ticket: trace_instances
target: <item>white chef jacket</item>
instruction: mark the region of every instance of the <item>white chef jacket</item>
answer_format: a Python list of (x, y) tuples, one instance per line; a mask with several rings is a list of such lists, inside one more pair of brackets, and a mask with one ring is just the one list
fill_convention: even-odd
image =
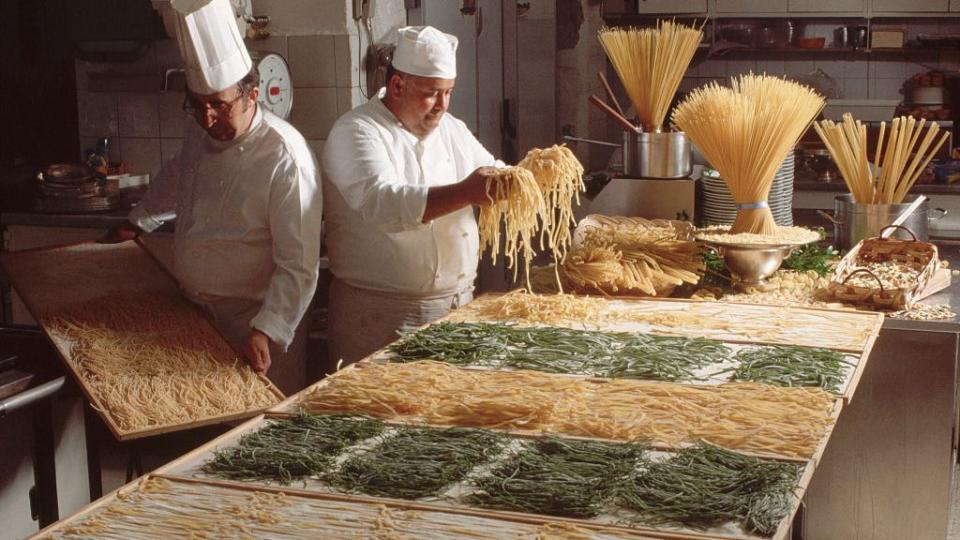
[(262, 301), (262, 305), (249, 324), (286, 348), (291, 343), (295, 330), (314, 294), (318, 275), (322, 203), (316, 160), (303, 137), (287, 122), (258, 107), (249, 130), (236, 139), (226, 142), (214, 140), (196, 123), (190, 123), (181, 150), (151, 183), (148, 191), (128, 219), (146, 231), (152, 231), (172, 216), (177, 218), (174, 247), (174, 274), (187, 295), (196, 298), (236, 298)]
[(477, 140), (463, 122), (446, 112), (435, 130), (422, 139), (409, 132), (380, 100), (385, 93), (382, 88), (379, 95), (344, 115), (335, 123), (325, 144), (322, 160), (326, 223), (326, 241), (332, 274), (352, 286), (414, 298), (432, 298), (450, 295), (471, 288), (475, 278), (479, 253), (478, 230), (472, 207), (467, 207), (435, 219), (427, 224), (422, 223), (429, 187), (456, 183), (481, 166), (503, 166)]

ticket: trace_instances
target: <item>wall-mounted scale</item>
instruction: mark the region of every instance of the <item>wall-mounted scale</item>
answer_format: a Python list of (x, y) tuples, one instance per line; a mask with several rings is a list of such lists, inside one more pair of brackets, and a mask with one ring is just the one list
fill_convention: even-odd
[(260, 90), (258, 103), (279, 117), (285, 119), (289, 117), (293, 104), (293, 88), (289, 68), (283, 57), (275, 53), (264, 51), (250, 51), (250, 55), (260, 74)]
[[(258, 101), (262, 106), (278, 116), (285, 119), (289, 118), (293, 103), (293, 88), (288, 65), (282, 56), (273, 52), (251, 50), (250, 55), (252, 60), (258, 68), (260, 75), (260, 92)], [(251, 0), (230, 0), (236, 15), (236, 20), (241, 36), (247, 35), (248, 26), (253, 23), (253, 28), (257, 28), (258, 18), (253, 17)], [(175, 37), (174, 19), (170, 0), (151, 0), (153, 6), (160, 14), (169, 37)]]

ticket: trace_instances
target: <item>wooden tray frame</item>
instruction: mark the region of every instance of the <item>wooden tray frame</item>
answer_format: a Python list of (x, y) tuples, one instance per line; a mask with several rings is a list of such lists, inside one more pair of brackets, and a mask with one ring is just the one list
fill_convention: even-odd
[[(757, 457), (785, 461), (805, 461), (809, 459), (815, 463), (819, 463), (830, 436), (838, 420), (844, 404), (842, 398), (836, 397), (828, 417), (830, 422), (810, 458), (794, 458), (789, 456), (738, 449), (732, 450), (740, 453)], [(265, 415), (271, 418), (290, 417), (296, 415), (300, 409), (299, 404), (301, 397), (315, 390), (330, 384), (331, 377), (327, 377), (312, 384), (268, 410)], [(518, 437), (535, 438), (552, 435), (573, 439), (607, 442), (622, 442), (624, 441), (559, 433), (545, 433), (538, 431), (513, 428), (499, 428), (482, 427), (478, 428), (503, 433)], [(400, 418), (377, 418), (387, 424), (417, 426), (448, 427), (454, 426), (433, 424), (423, 421), (418, 417), (402, 417)], [(341, 371), (360, 369), (374, 362), (369, 357), (341, 369)], [(671, 445), (663, 442), (651, 441), (651, 447), (658, 449), (674, 449), (683, 446)], [(581, 377), (585, 379), (602, 382), (611, 380), (597, 377)], [(658, 381), (643, 381), (653, 384), (677, 384)], [(344, 412), (333, 413), (316, 412), (316, 414), (349, 414)], [(463, 368), (451, 366), (462, 370)]]
[[(254, 482), (245, 482), (188, 476), (178, 471), (183, 465), (196, 460), (218, 448), (230, 446), (246, 434), (260, 429), (270, 420), (289, 416), (285, 414), (276, 415), (268, 413), (253, 418), (203, 445), (155, 470), (146, 476), (166, 479), (171, 481), (213, 486), (233, 490), (278, 493), (308, 498), (383, 505), (403, 510), (418, 510), (479, 517), (537, 525), (553, 522), (569, 523), (589, 530), (614, 532), (637, 538), (651, 538), (685, 540), (719, 539), (724, 540), (754, 540), (761, 537), (730, 534), (715, 534), (690, 531), (665, 530), (648, 527), (629, 527), (600, 523), (586, 519), (558, 517), (501, 510), (486, 509), (462, 505), (445, 505), (399, 499), (322, 491)], [(137, 479), (82, 508), (70, 516), (42, 530), (30, 538), (40, 538), (62, 529), (83, 518), (105, 505), (116, 501), (119, 494), (136, 490), (141, 479)], [(816, 465), (814, 460), (805, 460), (774, 458), (780, 461), (803, 463), (804, 467), (795, 492), (794, 504), (787, 517), (783, 519), (772, 538), (776, 540), (786, 540), (795, 514), (812, 478)], [(577, 439), (598, 440), (579, 437), (569, 437)], [(665, 451), (671, 448), (658, 448)], [(749, 455), (756, 455), (746, 452), (740, 452)]]
[[(176, 470), (219, 447), (235, 443), (242, 435), (260, 428), (271, 419), (289, 417), (297, 412), (300, 396), (329, 383), (329, 379), (323, 379), (309, 386), (300, 392), (285, 399), (268, 410), (207, 443), (159, 468), (152, 474), (172, 480), (219, 486), (230, 489), (282, 492), (306, 497), (381, 504), (395, 508), (444, 512), (463, 515), (470, 515), (526, 523), (567, 522), (592, 530), (611, 530), (637, 536), (686, 540), (755, 538), (736, 535), (721, 535), (611, 526), (585, 520), (554, 517), (543, 517), (532, 514), (454, 506), (443, 506), (392, 499), (330, 493), (253, 483), (185, 477)], [(770, 459), (806, 463), (795, 493), (794, 506), (773, 535), (775, 540), (784, 540), (788, 537), (796, 511), (807, 490), (844, 405), (852, 396), (877, 338), (883, 321), (883, 314), (862, 313), (866, 316), (874, 318), (873, 328), (862, 350), (845, 352), (860, 353), (860, 359), (842, 398), (835, 398), (828, 425), (813, 455), (807, 460), (739, 451), (744, 454)], [(136, 488), (137, 480), (82, 509), (68, 518), (41, 531), (36, 537), (55, 531), (80, 518), (115, 499), (118, 492)], [(627, 297), (614, 297), (618, 300), (634, 302), (690, 302), (677, 299), (642, 299)], [(498, 430), (519, 437), (543, 437), (542, 433), (511, 429)], [(847, 315), (858, 312), (817, 308), (791, 308), (827, 312), (838, 312)], [(386, 420), (387, 424), (428, 426), (431, 424)], [(360, 361), (364, 363), (373, 362), (382, 349)], [(670, 446), (654, 444), (653, 449), (670, 450)], [(589, 438), (563, 435), (573, 439), (603, 440)], [(357, 369), (353, 364), (343, 369)], [(764, 344), (746, 341), (750, 344)]]
[[(171, 424), (132, 431), (122, 431), (107, 412), (107, 407), (79, 373), (67, 350), (61, 348), (61, 340), (50, 333), (46, 327), (38, 322), (43, 334), (52, 345), (92, 406), (117, 441), (126, 441), (248, 418), (271, 408), (263, 407), (177, 424)], [(42, 310), (35, 304), (35, 300), (22, 284), (16, 282), (10, 270), (17, 256), (27, 253), (55, 252), (66, 249), (87, 245), (96, 244), (96, 242), (81, 242), (49, 247), (42, 247), (13, 252), (0, 252), (0, 263), (10, 279), (11, 285), (21, 297), (28, 310), (35, 320), (40, 321)], [(148, 257), (166, 278), (174, 289), (179, 290), (176, 281), (165, 266), (147, 249), (140, 242), (136, 242), (137, 250)], [(275, 397), (282, 402), (286, 398), (265, 375), (257, 373), (258, 377)], [(130, 249), (127, 244), (117, 244), (117, 249)], [(219, 335), (223, 336), (216, 327), (209, 323)], [(190, 304), (192, 309), (200, 310)], [(204, 314), (203, 320), (208, 320)], [(238, 356), (242, 357), (241, 353), (237, 352)]]
[[(816, 312), (838, 313), (867, 319), (873, 319), (870, 332), (865, 340), (863, 347), (859, 349), (841, 348), (827, 346), (821, 347), (857, 357), (856, 366), (846, 379), (841, 393), (833, 394), (842, 398), (845, 404), (849, 404), (852, 400), (884, 321), (884, 314), (878, 313), (810, 307), (797, 307), (788, 309)], [(705, 302), (680, 299), (648, 298), (639, 298), (618, 296), (609, 298), (627, 303), (652, 303), (663, 302), (687, 304), (701, 304)], [(726, 344), (747, 345), (781, 345), (783, 344), (760, 340), (750, 340), (709, 338)], [(780, 306), (715, 302), (709, 302), (710, 305), (748, 306), (754, 308), (776, 311), (782, 310)], [(381, 362), (389, 360), (389, 351), (385, 347), (370, 354), (364, 360)], [(446, 316), (420, 327), (418, 331), (437, 323), (448, 322), (457, 316), (452, 312)], [(500, 297), (505, 293), (487, 293), (477, 298), (479, 299)], [(688, 381), (682, 381), (673, 383), (695, 386), (707, 386)], [(695, 335), (685, 336), (679, 331), (673, 336), (694, 338), (701, 336)], [(591, 378), (586, 376), (567, 374), (574, 377)], [(479, 369), (467, 366), (460, 369)], [(810, 347), (802, 344), (795, 346)], [(648, 381), (652, 382), (669, 382), (667, 381)], [(275, 411), (276, 407), (269, 410)]]

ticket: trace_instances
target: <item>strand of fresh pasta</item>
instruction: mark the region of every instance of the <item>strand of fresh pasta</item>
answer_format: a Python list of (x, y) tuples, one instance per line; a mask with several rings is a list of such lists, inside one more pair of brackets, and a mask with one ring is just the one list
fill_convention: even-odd
[(509, 268), (514, 269), (514, 281), (518, 271), (517, 259), (522, 257), (527, 283), (529, 283), (529, 265), (535, 254), (532, 244), (532, 239), (538, 227), (538, 221), (544, 213), (544, 200), (533, 174), (527, 169), (520, 167), (507, 167), (500, 169), (488, 178), (486, 189), (490, 203), (481, 208), (478, 222), (481, 250), (489, 246), (492, 259), (496, 260), (500, 247), (500, 224), (502, 219), (505, 226), (505, 241), (504, 252)]
[(377, 416), (432, 424), (515, 429), (626, 441), (645, 438), (673, 446), (702, 440), (731, 449), (768, 453), (777, 456), (811, 458), (830, 424), (835, 398), (818, 388), (786, 388), (747, 383), (733, 383), (710, 387), (631, 380), (597, 380), (527, 371), (487, 371), (459, 369), (440, 362), (422, 361), (402, 364), (364, 364), (338, 373), (302, 396), (300, 406), (315, 412), (360, 412)]
[(237, 355), (201, 314), (174, 294), (109, 295), (47, 314), (42, 319), (43, 325), (54, 335), (71, 343), (71, 363), (121, 432), (126, 433), (265, 408), (277, 402), (277, 398), (266, 385)]
[(580, 325), (599, 322), (606, 304), (603, 299), (565, 294), (541, 295), (528, 293), (524, 290), (515, 290), (500, 296), (478, 299), (454, 311), (448, 319), (455, 321), (462, 320), (520, 320), (530, 323), (548, 324), (573, 323)]

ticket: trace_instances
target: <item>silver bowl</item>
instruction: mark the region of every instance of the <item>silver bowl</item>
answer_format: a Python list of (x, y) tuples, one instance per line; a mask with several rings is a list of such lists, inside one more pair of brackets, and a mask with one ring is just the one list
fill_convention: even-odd
[(796, 249), (800, 248), (804, 244), (737, 244), (700, 240), (712, 251), (722, 258), (733, 279), (733, 284), (741, 289), (762, 284), (766, 278), (775, 273), (780, 267), (783, 261), (787, 257)]

